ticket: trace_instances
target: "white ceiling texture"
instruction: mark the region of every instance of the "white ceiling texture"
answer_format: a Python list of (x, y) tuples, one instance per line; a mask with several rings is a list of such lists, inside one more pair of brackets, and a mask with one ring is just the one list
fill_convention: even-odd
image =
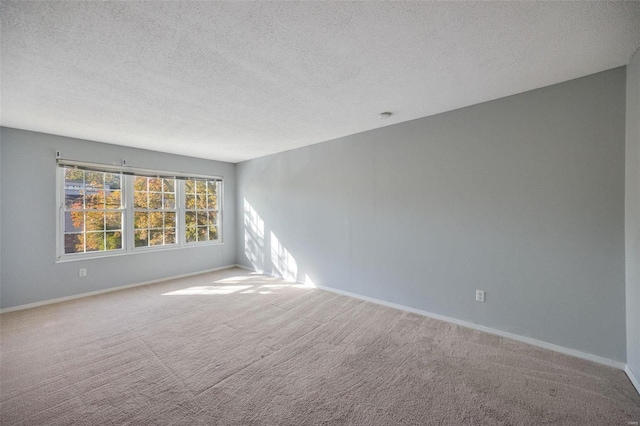
[[(5, 126), (204, 158), (237, 162), (483, 102), (625, 65), (640, 43), (640, 2), (144, 2), (1, 1), (1, 124)], [(392, 111), (391, 119), (379, 120), (378, 113)]]

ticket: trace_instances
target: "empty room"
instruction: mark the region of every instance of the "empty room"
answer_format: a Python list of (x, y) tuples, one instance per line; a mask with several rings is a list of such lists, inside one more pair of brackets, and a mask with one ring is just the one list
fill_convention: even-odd
[(640, 417), (640, 2), (170, 1), (0, 1), (0, 425), (639, 425)]

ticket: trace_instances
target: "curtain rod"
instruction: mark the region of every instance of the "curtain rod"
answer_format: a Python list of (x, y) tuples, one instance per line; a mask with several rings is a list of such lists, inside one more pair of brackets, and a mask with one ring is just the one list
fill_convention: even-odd
[(134, 167), (124, 165), (123, 166), (86, 162), (59, 158), (58, 157), (57, 162), (59, 166), (68, 166), (80, 169), (86, 169), (107, 172), (113, 172), (122, 173), (128, 175), (137, 175), (151, 177), (175, 178), (180, 179), (192, 179), (223, 180), (223, 176), (209, 175), (171, 171), (167, 171)]

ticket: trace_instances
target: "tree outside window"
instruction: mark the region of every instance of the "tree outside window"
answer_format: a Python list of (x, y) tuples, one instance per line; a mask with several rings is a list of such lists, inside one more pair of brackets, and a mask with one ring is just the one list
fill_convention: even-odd
[(122, 191), (121, 187), (122, 175), (118, 173), (111, 173), (65, 168), (64, 173), (65, 196), (64, 227), (64, 253), (79, 253), (99, 251), (117, 250), (122, 248)]

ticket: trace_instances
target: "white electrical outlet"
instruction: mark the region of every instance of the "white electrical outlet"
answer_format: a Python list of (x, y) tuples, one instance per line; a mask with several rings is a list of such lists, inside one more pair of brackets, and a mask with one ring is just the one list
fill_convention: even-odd
[(485, 292), (481, 290), (476, 290), (476, 301), (480, 302), (484, 302), (485, 300)]
[(87, 270), (85, 268), (81, 268), (80, 270), (79, 268), (79, 277), (85, 277), (87, 274)]

